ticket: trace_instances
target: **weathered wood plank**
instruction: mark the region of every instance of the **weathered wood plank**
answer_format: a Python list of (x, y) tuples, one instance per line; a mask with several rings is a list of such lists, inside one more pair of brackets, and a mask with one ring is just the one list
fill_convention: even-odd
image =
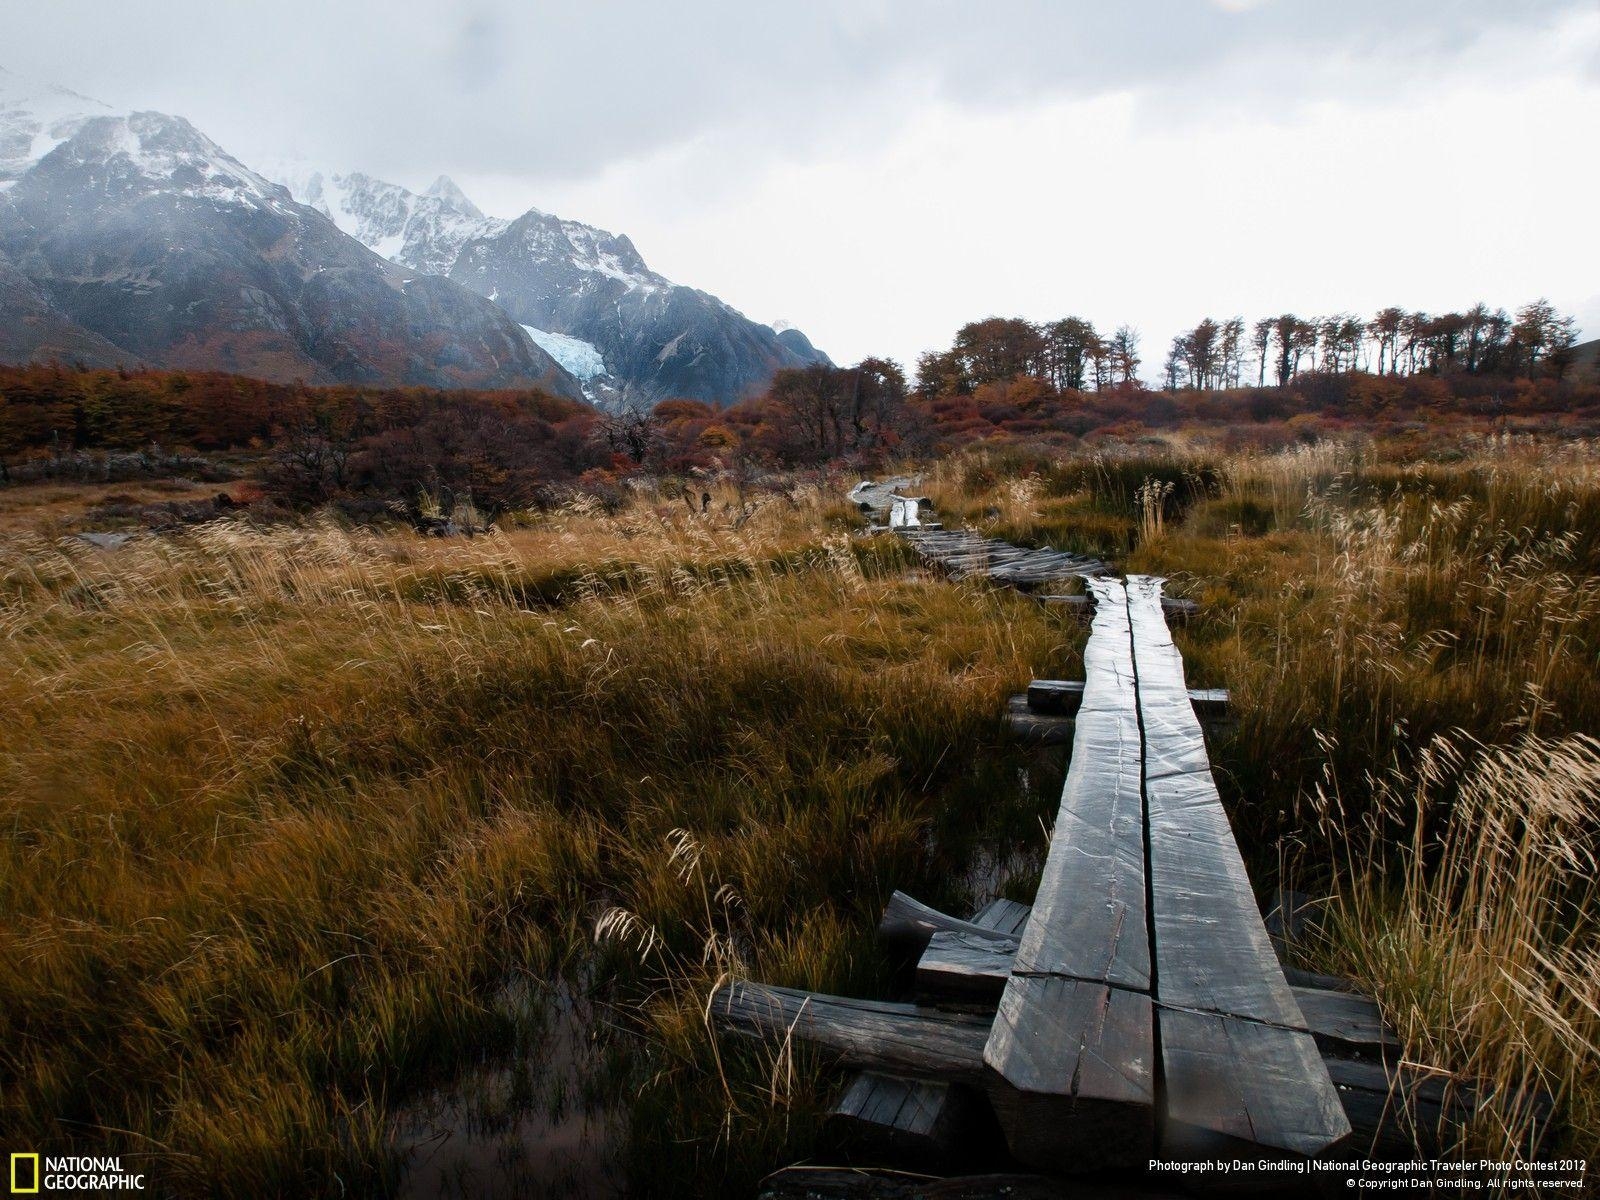
[(1157, 1014), (1165, 1103), (1161, 1145), (1163, 1153), (1175, 1157), (1224, 1157), (1262, 1146), (1307, 1156), (1318, 1155), (1349, 1134), (1351, 1125), (1311, 1034), (1231, 1016), (1160, 1007)]
[(1273, 950), (1213, 778), (1200, 725), (1187, 696), (1181, 659), (1158, 607), (1160, 580), (1134, 575), (1128, 583), (1129, 615), (1138, 680), (1137, 704), (1144, 737), (1144, 784), (1148, 808), (1151, 891), (1156, 907), (1151, 917), (1160, 985), (1155, 996), (1165, 1006), (1240, 1016), (1293, 1028), (1305, 1028)]
[(977, 912), (971, 919), (973, 924), (1010, 936), (1018, 936), (1031, 911), (1031, 905), (1003, 898), (996, 898)]
[[(1145, 919), (1145, 858), (1140, 780), (1141, 746), (1126, 603), (1116, 580), (1096, 579), (1088, 583), (1101, 599), (1085, 654), (1086, 685), (1076, 721), (1071, 761), (1039, 889), (1003, 988), (984, 1059), (991, 1069), (990, 1098), (1013, 1154), (1031, 1165), (1078, 1171), (1138, 1163), (1148, 1156), (1154, 1123), (1155, 1069), (1148, 934)], [(981, 946), (947, 939), (934, 948), (928, 972), (947, 981), (961, 975), (970, 986), (986, 987)]]
[(974, 1098), (959, 1085), (945, 1081), (910, 1078), (862, 1071), (853, 1076), (826, 1120), (826, 1136), (836, 1146), (850, 1153), (866, 1150), (886, 1158), (912, 1161), (923, 1169), (948, 1167), (961, 1157), (961, 1142), (970, 1134), (976, 1115)]
[[(1026, 694), (1028, 707), (1035, 712), (1069, 716), (1075, 715), (1081, 705), (1085, 684), (1081, 681), (1036, 679), (1029, 682)], [(1188, 695), (1198, 717), (1203, 720), (1226, 716), (1231, 698), (1227, 689), (1188, 689)]]
[(1340, 991), (1291, 985), (1291, 991), (1305, 1019), (1307, 1027), (1321, 1048), (1328, 1051), (1356, 1054), (1381, 1054), (1386, 1051), (1399, 1051), (1402, 1044), (1384, 1023), (1377, 1003), (1370, 998)]
[(897, 890), (891, 895), (878, 928), (880, 942), (903, 953), (921, 954), (934, 932), (943, 931), (967, 934), (979, 938), (1005, 941), (1014, 947), (1016, 938), (979, 924), (951, 916), (924, 904)]
[(1293, 987), (1302, 987), (1350, 993), (1357, 993), (1359, 990), (1354, 982), (1346, 978), (1307, 971), (1286, 965), (1282, 968), (1286, 981)]
[(961, 933), (942, 931), (933, 934), (917, 963), (916, 984), (919, 993), (953, 996), (968, 999), (997, 999), (1010, 977), (1017, 944), (973, 937)]
[(1066, 1172), (1139, 1165), (1148, 1159), (1154, 1129), (1155, 1069), (1151, 1003), (1148, 995), (1098, 983), (1058, 977), (1012, 975), (1004, 988), (984, 1056), (989, 1065), (987, 1093), (1013, 1156), (1032, 1166)]
[(980, 1081), (983, 1048), (991, 1026), (986, 1017), (949, 1013), (908, 1004), (851, 999), (738, 981), (721, 987), (712, 997), (708, 1012), (719, 1026), (742, 1035), (760, 1038), (777, 1048), (789, 1036), (822, 1049), (844, 1063), (894, 1074), (950, 1080)]
[(1032, 911), (1023, 930), (1014, 970), (1023, 974), (1053, 974), (1144, 991), (1150, 987), (1150, 946), (1146, 920), (1145, 849), (1140, 773), (1142, 748), (1127, 607), (1117, 601), (1124, 589), (1116, 580), (1096, 579), (1089, 585), (1102, 598), (1084, 654), (1086, 685), (1076, 720), (1072, 754), (1051, 844)]
[(1167, 1105), (1164, 1135), (1173, 1150), (1204, 1152), (1208, 1137), (1314, 1155), (1349, 1133), (1349, 1124), (1270, 943), (1210, 769), (1202, 732), (1184, 681), (1182, 664), (1159, 605), (1161, 580), (1134, 575), (1128, 581), (1128, 610), (1138, 682), (1138, 708), (1144, 739), (1144, 789), (1147, 814), (1158, 1030)]

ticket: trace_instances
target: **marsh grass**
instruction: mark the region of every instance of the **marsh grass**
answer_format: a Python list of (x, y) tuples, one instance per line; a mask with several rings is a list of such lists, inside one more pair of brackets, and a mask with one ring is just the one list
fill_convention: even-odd
[[(392, 1190), (391, 1117), (403, 1100), (498, 1046), (516, 1052), (517, 1028), (491, 1000), (508, 980), (589, 972), (647, 1037), (636, 1061), (638, 1102), (697, 1132), (703, 1114), (686, 1103), (709, 1045), (688, 992), (652, 994), (661, 972), (591, 944), (592, 923), (607, 905), (628, 908), (681, 947), (705, 916), (665, 838), (687, 830), (701, 864), (745, 897), (743, 961), (765, 977), (822, 987), (878, 983), (868, 930), (890, 888), (910, 885), (951, 903), (972, 835), (993, 817), (992, 795), (965, 784), (971, 759), (1003, 761), (998, 704), (1064, 636), (1017, 598), (903, 574), (903, 558), (830, 529), (829, 506), (814, 492), (778, 500), (734, 528), (640, 501), (614, 518), (582, 506), (511, 533), (445, 543), (351, 531), (329, 521), (277, 532), (215, 524), (178, 538), (137, 540), (114, 554), (23, 536), (6, 544), (0, 576), (0, 686), (10, 718), (1, 729), (0, 957), (17, 967), (0, 980), (0, 1124), (12, 1143), (122, 1151), (174, 1194), (246, 1194)], [(734, 1147), (712, 1136), (677, 1186), (750, 1177), (776, 1133)], [(725, 1066), (732, 1087), (766, 1075), (763, 1063)]]
[[(1459, 734), (1431, 740), (1408, 766), (1370, 775), (1355, 811), (1347, 809), (1344, 788), (1331, 776), (1309, 802), (1334, 870), (1317, 950), (1346, 973), (1373, 986), (1413, 1059), (1477, 1086), (1478, 1106), (1464, 1143), (1503, 1162), (1527, 1155), (1531, 1135), (1547, 1136), (1542, 1098), (1551, 1098), (1574, 1146), (1592, 1146), (1600, 1132), (1595, 1096), (1600, 1084), (1600, 941), (1596, 928), (1596, 797), (1600, 792), (1600, 742), (1584, 734), (1549, 740), (1526, 734), (1507, 745), (1490, 748)], [(1444, 1130), (1446, 1146), (1457, 1131)]]
[[(494, 1000), (513, 984), (537, 1002), (579, 979), (601, 999), (630, 1049), (605, 1086), (628, 1099), (631, 1178), (644, 1192), (732, 1195), (785, 1158), (806, 1155), (831, 1082), (800, 1046), (718, 1045), (706, 1029), (705, 994), (724, 975), (871, 996), (888, 986), (871, 932), (893, 887), (959, 911), (992, 854), (1036, 858), (1057, 797), (1021, 783), (1030, 764), (1001, 734), (1001, 700), (1035, 674), (1074, 675), (1083, 633), (1025, 597), (923, 573), (896, 538), (857, 539), (841, 485), (718, 500), (711, 520), (645, 488), (611, 514), (595, 502), (506, 521), (505, 532), (445, 542), (353, 530), (327, 518), (268, 532), (229, 522), (108, 552), (19, 532), (0, 545), (0, 958), (19, 967), (0, 978), (0, 1129), (11, 1142), (124, 1153), (175, 1194), (386, 1192), (398, 1184), (394, 1114), (487, 1056), (530, 1056), (529, 1024)], [(1479, 1144), (1502, 1146), (1531, 1080), (1562, 1099), (1574, 1149), (1596, 1146), (1593, 895), (1579, 868), (1594, 851), (1593, 734), (1600, 725), (1599, 479), (1585, 452), (1503, 440), (1475, 442), (1449, 463), (1390, 462), (1365, 444), (1224, 457), (1183, 445), (1070, 461), (985, 451), (933, 465), (925, 483), (945, 522), (1100, 555), (1161, 575), (1203, 610), (1179, 635), (1191, 684), (1232, 688), (1239, 727), (1212, 754), (1240, 843), (1263, 892), (1284, 873), (1329, 901), (1328, 937), (1302, 948), (1310, 965), (1352, 972), (1376, 993), (1416, 1059), (1497, 1087)], [(1560, 783), (1535, 804), (1541, 762), (1560, 763)]]

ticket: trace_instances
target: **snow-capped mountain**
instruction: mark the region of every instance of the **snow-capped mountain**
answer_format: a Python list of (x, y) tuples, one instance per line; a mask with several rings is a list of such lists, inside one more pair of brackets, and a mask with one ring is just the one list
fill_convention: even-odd
[(338, 227), (386, 259), (429, 274), (447, 275), (462, 246), (469, 240), (498, 233), (509, 222), (484, 216), (449, 178), (442, 175), (421, 195), (360, 173), (326, 175), (316, 170), (290, 168), (269, 172), (274, 180), (288, 188), (296, 199), (329, 217)]
[(0, 190), (4, 190), (54, 148), (69, 137), (82, 122), (93, 117), (113, 114), (109, 106), (59, 87), (33, 84), (0, 68)]
[(714, 296), (676, 284), (650, 269), (628, 238), (532, 209), (511, 222), (485, 215), (445, 176), (420, 193), (358, 173), (336, 174), (293, 168), (264, 175), (246, 167), (182, 118), (151, 112), (120, 113), (61, 88), (34, 86), (0, 70), (0, 325), (9, 322), (0, 357), (15, 360), (58, 353), (83, 362), (121, 361), (230, 370), (269, 378), (486, 387), (538, 384), (560, 394), (635, 405), (678, 396), (727, 404), (764, 386), (778, 368), (828, 360), (797, 330), (754, 323)]
[(12, 327), (0, 353), (17, 361), (57, 352), (80, 361), (104, 361), (107, 346), (122, 362), (235, 371), (271, 379), (489, 387), (536, 386), (575, 398), (582, 394), (577, 382), (497, 306), (443, 278), (407, 269), (379, 257), (321, 213), (239, 162), (187, 121), (160, 113), (74, 113), (58, 88), (28, 92), (8, 75), (4, 135), (10, 178), (0, 196), (0, 255), (10, 266), (0, 281), (0, 324)]
[[(797, 329), (780, 332), (749, 320), (716, 297), (679, 285), (651, 270), (628, 238), (532, 209), (512, 222), (487, 217), (445, 176), (422, 194), (360, 174), (338, 175), (292, 169), (277, 176), (301, 201), (320, 209), (374, 251), (417, 270), (440, 272), (499, 304), (584, 382), (590, 396), (601, 402), (645, 403), (680, 396), (727, 404), (765, 385), (778, 368), (828, 360)], [(597, 356), (601, 369), (586, 376)]]

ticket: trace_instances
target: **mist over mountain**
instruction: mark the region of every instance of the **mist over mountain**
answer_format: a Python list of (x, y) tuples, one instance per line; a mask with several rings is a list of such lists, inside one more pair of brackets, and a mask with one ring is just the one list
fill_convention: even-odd
[(829, 361), (799, 330), (760, 325), (709, 293), (676, 284), (650, 269), (629, 238), (531, 209), (513, 221), (487, 216), (445, 175), (421, 193), (356, 172), (341, 174), (292, 165), (253, 171), (181, 117), (155, 112), (119, 113), (87, 97), (0, 71), (0, 314), (0, 358), (221, 369), (270, 379), (475, 387), (533, 386), (610, 405), (646, 405), (673, 396), (727, 404), (761, 390), (779, 368)]
[[(800, 331), (760, 325), (709, 293), (676, 284), (650, 269), (629, 238), (532, 209), (512, 222), (485, 216), (449, 178), (442, 175), (421, 195), (360, 173), (332, 174), (292, 165), (274, 174), (302, 202), (318, 209), (373, 251), (402, 265), (448, 277), (500, 305), (582, 379), (591, 397), (603, 402), (637, 404), (678, 396), (725, 404), (763, 388), (779, 368), (829, 361)], [(604, 369), (583, 374), (584, 361), (599, 361)], [(563, 348), (579, 357), (562, 358)]]
[(441, 277), (402, 267), (374, 253), (323, 214), (243, 165), (184, 119), (150, 111), (119, 115), (57, 88), (34, 89), (8, 74), (0, 77), (0, 144), (6, 177), (0, 181), (0, 325), (7, 329), (0, 352), (10, 362), (56, 356), (75, 362), (220, 369), (277, 380), (485, 387), (537, 386), (576, 399), (581, 386), (496, 305)]

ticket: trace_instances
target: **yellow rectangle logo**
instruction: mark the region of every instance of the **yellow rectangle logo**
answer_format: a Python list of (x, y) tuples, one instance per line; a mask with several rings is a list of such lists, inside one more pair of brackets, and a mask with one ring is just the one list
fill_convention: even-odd
[[(10, 1158), (10, 1190), (13, 1195), (34, 1194), (40, 1192), (40, 1155), (36, 1153), (11, 1153)], [(28, 1164), (31, 1168), (26, 1174), (26, 1182), (18, 1177), (24, 1173), (18, 1170), (20, 1164)]]

